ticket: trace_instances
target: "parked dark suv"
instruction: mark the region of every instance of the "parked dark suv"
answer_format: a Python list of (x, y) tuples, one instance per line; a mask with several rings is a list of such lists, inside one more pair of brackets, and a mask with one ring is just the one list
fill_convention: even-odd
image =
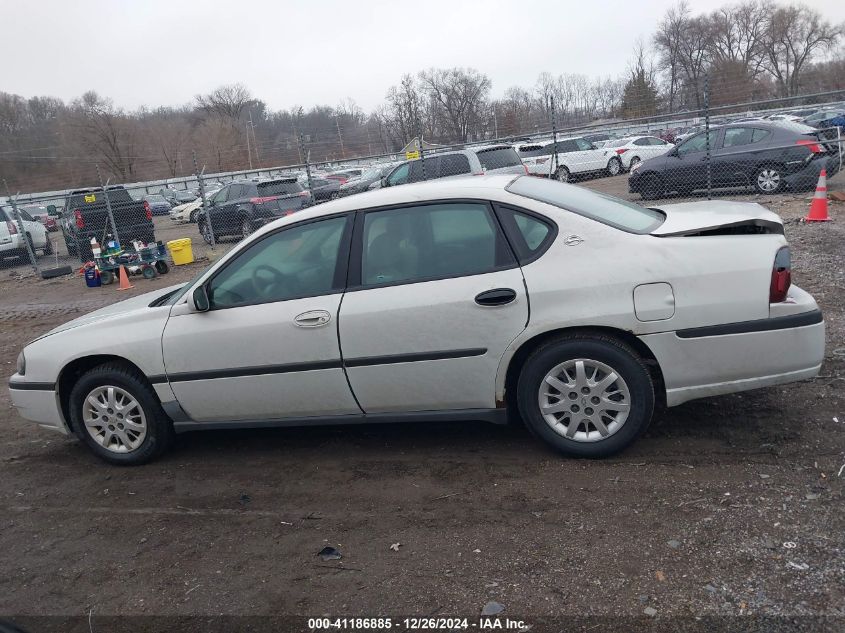
[(299, 184), (295, 178), (284, 178), (258, 181), (240, 181), (227, 184), (208, 200), (207, 207), (202, 209), (197, 218), (198, 227), (206, 242), (211, 243), (211, 234), (208, 221), (216, 239), (225, 236), (240, 236), (245, 237), (264, 224), (299, 210), (311, 204), (311, 196)]
[[(794, 191), (812, 189), (816, 184), (823, 167), (830, 177), (839, 170), (839, 149), (837, 143), (824, 132), (800, 123), (761, 120), (724, 125), (710, 130), (710, 177), (713, 188), (754, 188), (758, 193), (769, 194), (787, 189)], [(666, 154), (643, 161), (633, 168), (629, 177), (629, 192), (640, 193), (643, 199), (655, 199), (673, 191), (685, 195), (707, 186), (706, 143), (705, 132), (700, 132), (680, 143)]]

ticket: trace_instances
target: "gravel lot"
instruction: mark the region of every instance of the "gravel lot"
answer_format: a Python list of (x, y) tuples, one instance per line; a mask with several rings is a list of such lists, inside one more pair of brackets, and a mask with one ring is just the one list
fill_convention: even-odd
[[(490, 600), (505, 606), (501, 616), (521, 619), (538, 630), (627, 630), (667, 621), (671, 630), (745, 629), (769, 615), (761, 630), (841, 631), (845, 625), (845, 250), (845, 203), (830, 203), (834, 223), (808, 225), (797, 222), (807, 211), (809, 195), (741, 196), (728, 197), (759, 201), (783, 216), (793, 253), (794, 281), (815, 295), (828, 321), (828, 349), (820, 378), (802, 383), (689, 403), (665, 412), (630, 450), (613, 459), (593, 462), (558, 458), (520, 428), (461, 423), (214, 432), (183, 435), (174, 451), (149, 466), (127, 470), (106, 466), (73, 441), (29, 425), (14, 414), (5, 388), (0, 392), (0, 614), (12, 616), (74, 616), (73, 620), (23, 618), (29, 630), (248, 630), (258, 630), (270, 620), (228, 620), (231, 629), (206, 619), (183, 620), (178, 626), (154, 620), (132, 620), (132, 627), (99, 618), (110, 615), (227, 616), (464, 616), (472, 623)], [(25, 267), (0, 271), (0, 359), (10, 376), (19, 348), (33, 337), (66, 320), (127, 296), (191, 278), (201, 263), (152, 281), (138, 280), (130, 293), (86, 289), (81, 278), (44, 281), (18, 275)], [(588, 181), (585, 185), (628, 198), (625, 176)], [(323, 562), (315, 553), (328, 544), (342, 551), (342, 560)], [(160, 231), (164, 240), (195, 233), (192, 227)], [(273, 629), (306, 630), (303, 622), (276, 620)], [(841, 173), (829, 188), (845, 188)], [(582, 616), (624, 619), (569, 619)]]

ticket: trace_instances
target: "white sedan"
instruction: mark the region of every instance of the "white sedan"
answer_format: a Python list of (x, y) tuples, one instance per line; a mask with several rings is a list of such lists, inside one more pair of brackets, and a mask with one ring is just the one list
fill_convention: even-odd
[(654, 136), (639, 136), (619, 139), (608, 142), (603, 148), (615, 151), (621, 161), (624, 170), (628, 171), (636, 164), (646, 159), (662, 155), (674, 147), (673, 144)]
[[(196, 223), (198, 214), (202, 207), (202, 196), (192, 201), (175, 207), (170, 212), (170, 217), (171, 221), (181, 224), (186, 223)], [(207, 200), (220, 189), (207, 190), (205, 196)]]
[(504, 421), (517, 413), (535, 434), (563, 454), (590, 457), (608, 456), (626, 447), (647, 428), (656, 404), (674, 406), (689, 400), (811, 378), (820, 371), (825, 341), (823, 317), (811, 295), (790, 283), (789, 252), (779, 217), (757, 204), (701, 201), (652, 209), (551, 180), (509, 175), (476, 177), (387, 188), (309, 208), (262, 227), (186, 285), (138, 296), (62, 325), (24, 347), (10, 383), (11, 399), (23, 418), (79, 438), (102, 459), (121, 464), (139, 464), (163, 452), (176, 432), (203, 429), (381, 421)]

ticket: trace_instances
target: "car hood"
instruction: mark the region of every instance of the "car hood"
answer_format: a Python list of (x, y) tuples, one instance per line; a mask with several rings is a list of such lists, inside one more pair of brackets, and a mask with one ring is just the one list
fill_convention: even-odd
[(727, 201), (698, 201), (692, 202), (651, 207), (665, 214), (666, 218), (662, 224), (651, 232), (652, 235), (664, 237), (690, 235), (722, 229), (729, 230), (741, 227), (760, 227), (760, 232), (783, 233), (783, 226), (780, 217), (759, 204)]
[(79, 327), (103, 322), (118, 317), (123, 317), (133, 312), (144, 312), (154, 300), (182, 287), (185, 284), (178, 284), (169, 287), (163, 288), (128, 299), (100, 309), (65, 323), (51, 330), (36, 340), (62, 332)]

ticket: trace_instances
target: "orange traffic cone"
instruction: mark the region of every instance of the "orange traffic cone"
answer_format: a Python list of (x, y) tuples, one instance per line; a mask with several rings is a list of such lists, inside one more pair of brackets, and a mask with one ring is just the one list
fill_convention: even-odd
[(808, 222), (831, 221), (828, 212), (827, 190), (826, 183), (826, 169), (822, 168), (819, 179), (813, 199), (810, 207), (809, 214), (803, 219)]
[(119, 290), (125, 290), (130, 289), (135, 287), (129, 283), (128, 275), (124, 266), (121, 266), (119, 270)]

